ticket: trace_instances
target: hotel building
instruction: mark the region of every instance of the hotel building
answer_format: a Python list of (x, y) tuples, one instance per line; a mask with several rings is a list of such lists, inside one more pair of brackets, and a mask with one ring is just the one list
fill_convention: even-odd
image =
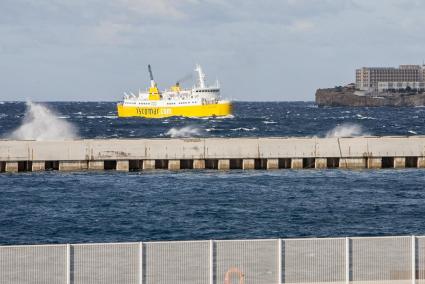
[(356, 88), (365, 91), (378, 91), (397, 90), (409, 88), (415, 90), (425, 90), (425, 65), (401, 65), (397, 68), (391, 67), (365, 67), (356, 70)]

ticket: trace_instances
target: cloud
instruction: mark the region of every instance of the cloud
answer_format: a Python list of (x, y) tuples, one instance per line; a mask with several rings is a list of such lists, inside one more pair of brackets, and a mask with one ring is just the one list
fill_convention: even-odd
[(298, 19), (294, 21), (288, 26), (288, 27), (291, 32), (307, 32), (311, 31), (315, 28), (315, 24), (310, 20), (300, 19), (298, 21)]
[[(212, 79), (219, 78), (223, 84), (223, 94), (242, 99), (312, 99), (316, 88), (336, 85), (353, 80), (353, 71), (356, 67), (371, 65), (394, 65), (422, 61), (425, 42), (420, 29), (425, 23), (423, 15), (425, 1), (415, 0), (270, 0), (256, 1), (234, 0), (90, 0), (0, 0), (0, 59), (2, 66), (0, 73), (0, 85), (5, 86), (5, 95), (13, 99), (25, 97), (28, 92), (42, 99), (78, 99), (91, 98), (95, 93), (98, 99), (116, 99), (116, 95), (132, 87), (144, 87), (143, 67), (148, 63), (154, 64), (162, 87), (173, 82), (178, 77), (192, 69), (194, 63), (200, 62)], [(258, 93), (264, 93), (264, 82), (267, 82), (267, 94), (259, 98)]]
[(181, 5), (192, 2), (193, 1), (175, 0), (118, 0), (116, 4), (120, 7), (124, 7), (129, 10), (143, 16), (162, 17), (166, 17), (170, 19), (181, 19), (185, 17), (185, 13), (178, 7)]
[(95, 44), (121, 45), (127, 45), (131, 43), (131, 36), (127, 36), (133, 31), (133, 27), (129, 24), (124, 24), (108, 22), (104, 21), (106, 22), (101, 22), (92, 28), (89, 33), (89, 41)]

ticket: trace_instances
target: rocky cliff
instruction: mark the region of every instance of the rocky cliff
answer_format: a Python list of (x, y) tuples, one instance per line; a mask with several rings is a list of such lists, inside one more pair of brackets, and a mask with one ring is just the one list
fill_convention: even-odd
[(355, 94), (355, 90), (353, 88), (337, 87), (336, 88), (322, 89), (317, 89), (315, 96), (315, 101), (318, 106), (342, 106), (365, 107), (376, 107), (383, 106), (402, 107), (425, 106), (425, 93), (418, 94), (416, 93), (383, 93), (376, 96), (364, 95), (364, 96)]

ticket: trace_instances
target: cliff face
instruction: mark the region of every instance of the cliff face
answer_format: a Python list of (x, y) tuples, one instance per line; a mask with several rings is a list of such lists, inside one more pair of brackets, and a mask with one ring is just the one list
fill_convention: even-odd
[(365, 107), (377, 107), (381, 106), (404, 107), (425, 106), (425, 93), (419, 94), (405, 94), (397, 93), (385, 94), (381, 97), (361, 96), (354, 94), (354, 89), (344, 88), (332, 88), (328, 89), (318, 89), (315, 95), (316, 99), (315, 99), (317, 106), (342, 106)]

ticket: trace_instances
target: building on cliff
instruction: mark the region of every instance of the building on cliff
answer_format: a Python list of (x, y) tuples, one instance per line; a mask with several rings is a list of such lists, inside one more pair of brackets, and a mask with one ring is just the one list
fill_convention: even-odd
[(382, 92), (392, 90), (396, 91), (404, 89), (421, 90), (425, 90), (425, 65), (401, 65), (397, 68), (391, 67), (365, 67), (356, 70), (356, 89), (367, 92)]

